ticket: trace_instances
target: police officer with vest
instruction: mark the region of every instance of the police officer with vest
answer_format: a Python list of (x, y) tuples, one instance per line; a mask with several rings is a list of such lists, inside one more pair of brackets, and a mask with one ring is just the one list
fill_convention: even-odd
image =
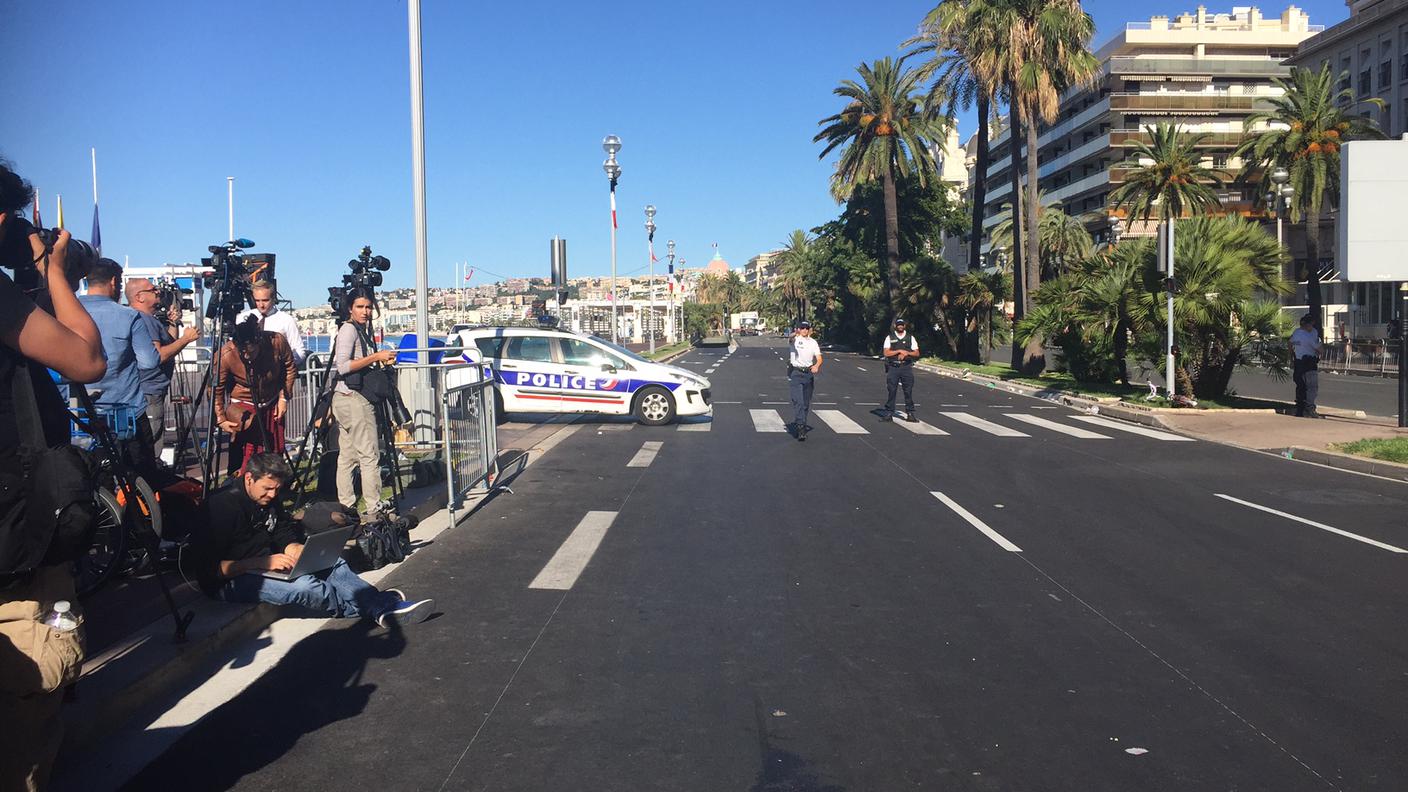
[(819, 346), (812, 336), (811, 322), (801, 321), (796, 326), (789, 357), (788, 372), (790, 399), (794, 411), (793, 432), (797, 441), (804, 441), (810, 428), (807, 424), (814, 387), (814, 375), (821, 368), (822, 358)]
[(906, 319), (896, 318), (893, 324), (893, 331), (887, 337), (882, 351), (885, 361), (888, 399), (884, 407), (883, 421), (893, 421), (897, 391), (902, 385), (906, 406), (906, 422), (918, 422), (913, 397), (913, 363), (920, 355), (917, 339), (907, 332)]

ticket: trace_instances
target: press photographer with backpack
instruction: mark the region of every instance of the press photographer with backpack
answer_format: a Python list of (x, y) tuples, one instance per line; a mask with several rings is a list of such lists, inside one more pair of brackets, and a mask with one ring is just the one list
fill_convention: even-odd
[(375, 305), (371, 289), (357, 288), (347, 294), (348, 317), (340, 325), (334, 341), (333, 363), (336, 375), (331, 411), (337, 426), (338, 459), (336, 476), (338, 501), (349, 510), (356, 509), (357, 495), (354, 486), (354, 472), (359, 471), (365, 515), (371, 519), (387, 509), (381, 501), (380, 446), (375, 404), (387, 398), (390, 380), (379, 369), (395, 362), (397, 354), (394, 350), (377, 351), (370, 334), (370, 322)]
[(70, 444), (69, 419), (64, 402), (46, 367), (76, 383), (92, 383), (102, 378), (107, 366), (97, 328), (75, 295), (64, 267), (70, 235), (62, 230), (50, 235), (51, 246), (19, 212), (33, 201), (33, 189), (0, 160), (0, 264), (10, 273), (0, 273), (0, 723), (5, 725), (0, 746), (0, 789), (43, 789), (60, 742), (62, 688), (77, 679), (83, 656), (80, 631), (50, 627), (44, 619), (59, 601), (75, 602), (72, 564), (92, 534), (91, 481), (87, 481), (87, 504), (82, 503), (83, 461)]

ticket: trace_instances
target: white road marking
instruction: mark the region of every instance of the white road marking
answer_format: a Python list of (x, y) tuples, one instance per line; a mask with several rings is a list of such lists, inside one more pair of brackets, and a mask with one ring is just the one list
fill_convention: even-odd
[(881, 403), (862, 402), (855, 402), (855, 406), (873, 406), (878, 407)]
[(1356, 534), (1321, 523), (1224, 494), (1214, 493), (1216, 497), (1311, 526), (1361, 542), (1395, 553), (1408, 553), (1408, 550), (1384, 543)]
[(969, 426), (993, 435), (1005, 437), (1031, 437), (1027, 434), (986, 420), (965, 412), (947, 412), (941, 414)]
[(715, 372), (717, 368), (717, 366), (706, 369), (705, 372), (706, 374)]
[(627, 467), (648, 467), (654, 460), (663, 445), (663, 441), (647, 441), (632, 459), (628, 462)]
[(1128, 424), (1094, 416), (1083, 416), (1072, 416), (1078, 420), (1112, 429), (1118, 430), (1166, 441), (1192, 441), (1192, 438), (1155, 430), (1133, 424)]
[(856, 366), (857, 369), (863, 372), (867, 372), (867, 369), (864, 368), (859, 366)]
[(680, 423), (676, 431), (705, 432), (711, 431), (713, 420), (688, 423)]
[(962, 518), (1004, 549), (1010, 552), (1022, 552), (1020, 548), (1001, 535), (947, 496), (941, 492), (935, 491), (930, 493), (947, 506)]
[(788, 405), (791, 403), (788, 401), (764, 401), (763, 404), (766, 405)]
[(834, 431), (839, 434), (869, 434), (868, 430), (838, 410), (818, 410), (814, 413)]
[(594, 554), (618, 513), (613, 511), (589, 511), (540, 572), (529, 585), (529, 589), (570, 590)]
[(780, 415), (775, 410), (749, 409), (750, 415), (756, 432), (786, 432), (787, 428)]
[(941, 436), (947, 436), (949, 433), (922, 421), (916, 422), (911, 422), (897, 419), (896, 421), (900, 426), (909, 431), (918, 435)]
[(717, 400), (712, 403), (717, 404), (741, 404), (741, 401), (719, 401)]
[(1036, 416), (1017, 413), (1005, 413), (1006, 417), (1075, 437), (1085, 439), (1110, 439), (1109, 436), (1076, 427), (1069, 426)]

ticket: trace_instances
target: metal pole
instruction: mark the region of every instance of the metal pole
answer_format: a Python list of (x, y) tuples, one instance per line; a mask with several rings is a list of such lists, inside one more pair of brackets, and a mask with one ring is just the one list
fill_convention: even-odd
[(227, 198), (228, 220), (228, 240), (234, 240), (233, 209), (233, 185), (234, 177), (230, 175), (227, 179)]
[(1166, 286), (1167, 294), (1167, 332), (1166, 365), (1168, 395), (1171, 401), (1176, 393), (1176, 382), (1174, 352), (1174, 281), (1175, 221), (1170, 217), (1167, 221), (1167, 282)]
[(1404, 374), (1408, 361), (1408, 332), (1405, 332), (1404, 323), (1408, 318), (1408, 283), (1403, 283), (1399, 289), (1399, 322), (1398, 379), (1398, 427), (1408, 427), (1408, 376)]
[(616, 240), (617, 236), (615, 206), (615, 186), (614, 181), (610, 187), (612, 212), (611, 245), (611, 279), (610, 304), (611, 316), (611, 335), (613, 343), (619, 344), (617, 310), (617, 292), (616, 273), (617, 245)]
[[(413, 176), (414, 212), (416, 259), (416, 322), (417, 346), (425, 348), (428, 344), (429, 317), (428, 312), (428, 250), (426, 216), (423, 85), (422, 70), (420, 0), (408, 0), (408, 10)], [(417, 375), (421, 387), (428, 390), (428, 372), (422, 368)], [(417, 362), (422, 365), (428, 364), (428, 354), (424, 351), (417, 353)]]

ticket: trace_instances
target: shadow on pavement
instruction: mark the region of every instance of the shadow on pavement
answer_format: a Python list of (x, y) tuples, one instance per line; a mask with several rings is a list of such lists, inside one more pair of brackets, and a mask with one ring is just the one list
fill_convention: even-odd
[(302, 736), (363, 712), (377, 686), (361, 680), (369, 660), (400, 656), (407, 642), (397, 626), (385, 631), (368, 620), (358, 620), (344, 627), (322, 630), (296, 644), (277, 665), (240, 694), (205, 717), (158, 758), (125, 784), (123, 790), (224, 790), (235, 786), (240, 780), (277, 760), (295, 746)]

